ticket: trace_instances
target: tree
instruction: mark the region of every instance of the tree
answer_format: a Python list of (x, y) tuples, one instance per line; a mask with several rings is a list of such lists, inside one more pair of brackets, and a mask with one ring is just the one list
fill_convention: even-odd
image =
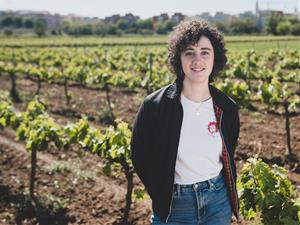
[(46, 27), (46, 22), (43, 18), (39, 18), (35, 20), (34, 25), (34, 31), (38, 36), (39, 37), (43, 36), (45, 35)]
[(152, 19), (141, 20), (141, 19), (137, 21), (137, 25), (140, 30), (146, 29), (148, 30), (152, 30), (153, 28), (153, 23)]
[(23, 22), (22, 17), (14, 17), (13, 22), (14, 26), (17, 28), (21, 28), (23, 26)]
[(107, 35), (108, 31), (109, 30), (108, 25), (101, 21), (98, 22), (94, 24), (93, 23), (92, 30), (93, 34), (100, 35), (102, 36)]
[(118, 34), (118, 30), (115, 24), (113, 24), (109, 23), (108, 26), (108, 34), (110, 35), (114, 35)]
[(170, 32), (170, 30), (171, 32), (174, 26), (175, 26), (175, 22), (174, 22), (171, 20), (165, 20), (167, 21), (160, 22), (156, 22), (153, 24), (153, 28), (156, 33), (159, 34), (166, 34)]
[(67, 34), (70, 34), (70, 23), (66, 21), (64, 21), (60, 24), (59, 29), (60, 31)]
[(13, 25), (13, 17), (9, 16), (4, 17), (1, 21), (1, 25), (5, 27), (7, 27)]
[(173, 27), (176, 25), (174, 21), (170, 20), (167, 20), (163, 23), (165, 31), (168, 32), (172, 31)]
[(218, 21), (215, 23), (215, 25), (218, 29), (219, 30), (225, 33), (229, 32), (228, 24), (227, 26), (225, 23)]
[(117, 28), (124, 31), (129, 28), (129, 24), (130, 25), (128, 20), (120, 19), (119, 21), (118, 19), (117, 25), (116, 23)]
[(243, 34), (243, 33), (247, 34), (254, 33), (259, 31), (259, 29), (256, 25), (256, 23), (253, 19), (247, 18), (247, 19), (235, 21), (230, 24), (231, 31), (232, 33)]
[(300, 35), (300, 23), (297, 23), (293, 25), (291, 29), (291, 34), (294, 35)]
[(75, 26), (75, 30), (78, 35), (91, 35), (92, 33), (92, 28), (91, 24), (79, 24)]
[(159, 22), (156, 22), (154, 25), (154, 29), (157, 34), (166, 34), (166, 31), (164, 27), (163, 23)]
[(277, 35), (278, 34), (276, 29), (278, 24), (282, 21), (283, 21), (283, 17), (282, 14), (275, 12), (273, 12), (267, 20), (266, 26), (267, 30), (267, 32), (273, 34), (273, 35)]
[(34, 23), (32, 19), (30, 18), (26, 18), (25, 20), (24, 18), (23, 24), (25, 28), (33, 28)]
[(277, 25), (276, 30), (277, 34), (281, 35), (285, 35), (290, 34), (292, 26), (292, 24), (288, 21), (282, 21)]

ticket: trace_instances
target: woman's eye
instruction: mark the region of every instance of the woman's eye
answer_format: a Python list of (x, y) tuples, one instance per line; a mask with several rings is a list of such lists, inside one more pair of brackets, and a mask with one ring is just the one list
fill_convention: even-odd
[(207, 51), (203, 51), (202, 50), (201, 55), (209, 55), (209, 52)]
[(188, 52), (185, 52), (186, 57), (187, 56), (190, 56), (194, 53), (190, 51), (186, 51)]

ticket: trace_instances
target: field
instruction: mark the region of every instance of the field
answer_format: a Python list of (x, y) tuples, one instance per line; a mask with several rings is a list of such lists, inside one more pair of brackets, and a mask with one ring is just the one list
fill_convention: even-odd
[[(132, 36), (127, 36), (117, 37), (104, 37), (102, 38), (91, 36), (83, 38), (79, 37), (58, 37), (38, 38), (28, 37), (8, 38), (0, 37), (0, 46), (13, 46), (17, 47), (28, 46), (63, 46), (92, 47), (98, 46), (127, 45), (125, 46), (132, 45), (160, 46), (164, 47), (168, 37), (164, 35), (150, 36)], [(229, 36), (224, 38), (228, 45), (229, 49), (239, 50), (242, 45), (242, 50), (246, 50), (252, 48), (259, 50), (262, 46), (262, 50), (265, 51), (274, 48), (300, 48), (300, 38), (295, 36)]]
[[(129, 37), (118, 39), (97, 39), (93, 38), (79, 39), (12, 39), (1, 42), (0, 57), (0, 90), (10, 92), (12, 88), (14, 78), (16, 83), (15, 91), (22, 101), (10, 101), (14, 112), (28, 112), (27, 105), (38, 92), (40, 98), (45, 102), (47, 114), (59, 127), (78, 122), (83, 114), (87, 116), (88, 124), (104, 134), (109, 126), (114, 124), (113, 119), (117, 118), (128, 123), (130, 128), (139, 106), (147, 93), (157, 89), (174, 80), (174, 76), (169, 74), (166, 65), (165, 37), (149, 38), (135, 38)], [(0, 224), (121, 224), (126, 203), (127, 179), (120, 165), (111, 168), (111, 172), (108, 176), (105, 171), (107, 159), (98, 152), (93, 153), (88, 146), (82, 147), (83, 140), (76, 140), (66, 148), (58, 149), (53, 141), (45, 148), (37, 153), (37, 164), (35, 180), (35, 194), (37, 201), (30, 201), (29, 186), (31, 171), (31, 157), (27, 138), (20, 142), (14, 127), (4, 123), (2, 109), (0, 104)], [(229, 65), (214, 84), (232, 96), (241, 107), (240, 113), (241, 127), (240, 136), (235, 157), (238, 174), (241, 174), (242, 169), (248, 158), (256, 155), (270, 165), (275, 164), (282, 166), (288, 171), (288, 177), (298, 198), (300, 197), (300, 110), (298, 100), (300, 89), (300, 59), (299, 38), (265, 37), (254, 38), (240, 37), (229, 37), (228, 41), (229, 55)], [(151, 202), (146, 193), (143, 199), (134, 199), (129, 214), (129, 224), (150, 224)], [(259, 216), (251, 221), (242, 218), (241, 224), (261, 224)], [(134, 189), (144, 188), (137, 176), (133, 174)], [(283, 103), (286, 99), (291, 110), (286, 113)], [(290, 149), (293, 153), (293, 159), (287, 157)], [(287, 131), (290, 137), (290, 147), (287, 143)], [(137, 42), (146, 46), (135, 46)], [(287, 128), (287, 117), (289, 122), (289, 132)], [(149, 66), (150, 56), (153, 63)], [(263, 92), (271, 89), (276, 91)], [(6, 101), (3, 96), (0, 101)], [(233, 219), (233, 225), (238, 223)], [(248, 51), (254, 47), (255, 51)]]

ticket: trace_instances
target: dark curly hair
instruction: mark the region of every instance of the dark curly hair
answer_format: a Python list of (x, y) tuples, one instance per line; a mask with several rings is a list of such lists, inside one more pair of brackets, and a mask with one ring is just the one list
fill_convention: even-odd
[(175, 74), (179, 80), (179, 81), (183, 81), (184, 75), (182, 68), (180, 55), (191, 44), (193, 45), (197, 43), (202, 36), (207, 37), (210, 41), (213, 47), (214, 51), (214, 64), (212, 72), (209, 78), (209, 82), (213, 82), (216, 75), (224, 68), (227, 61), (225, 44), (223, 34), (214, 27), (207, 22), (203, 20), (197, 19), (193, 19), (185, 21), (178, 24), (171, 33), (169, 39), (167, 43), (168, 55), (168, 66), (171, 72)]

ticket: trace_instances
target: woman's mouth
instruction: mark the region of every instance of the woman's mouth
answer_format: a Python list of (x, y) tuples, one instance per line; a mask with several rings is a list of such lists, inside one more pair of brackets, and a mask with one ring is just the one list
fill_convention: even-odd
[(190, 68), (194, 71), (196, 72), (200, 72), (206, 69), (204, 68)]

